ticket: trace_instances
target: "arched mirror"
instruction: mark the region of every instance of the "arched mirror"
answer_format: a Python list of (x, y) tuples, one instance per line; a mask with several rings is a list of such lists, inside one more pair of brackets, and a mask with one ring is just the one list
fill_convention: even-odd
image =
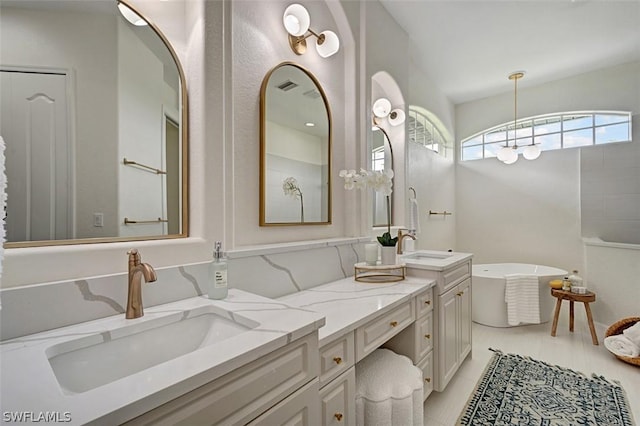
[(314, 225), (331, 223), (331, 114), (326, 96), (317, 79), (308, 71), (294, 63), (282, 63), (271, 70), (263, 80), (261, 91), (260, 156), (260, 226), (285, 225)]
[[(6, 164), (8, 201), (6, 214), (7, 248), (18, 247), (185, 237), (188, 233), (187, 198), (187, 101), (184, 75), (175, 53), (160, 31), (131, 6), (111, 0), (73, 1), (25, 1), (3, 0), (0, 6), (0, 36), (1, 96), (0, 132), (6, 144)], [(125, 19), (125, 12), (135, 19)]]

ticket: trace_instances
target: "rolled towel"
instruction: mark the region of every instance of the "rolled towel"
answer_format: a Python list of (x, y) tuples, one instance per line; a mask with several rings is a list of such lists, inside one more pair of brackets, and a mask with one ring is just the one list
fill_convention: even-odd
[(623, 330), (623, 335), (637, 346), (640, 347), (640, 321), (635, 323), (636, 324), (632, 326), (627, 328), (628, 329)]
[(630, 357), (634, 358), (640, 356), (640, 348), (636, 345), (630, 340), (623, 335), (615, 335), (604, 338), (604, 344), (607, 349), (616, 355)]

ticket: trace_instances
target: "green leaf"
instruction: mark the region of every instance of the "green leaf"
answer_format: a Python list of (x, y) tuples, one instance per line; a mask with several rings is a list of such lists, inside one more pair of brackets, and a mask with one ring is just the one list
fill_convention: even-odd
[(382, 236), (378, 236), (377, 239), (379, 243), (383, 246), (392, 246), (390, 247), (396, 246), (396, 245), (398, 238), (396, 237), (392, 238), (390, 233), (389, 232), (385, 232)]

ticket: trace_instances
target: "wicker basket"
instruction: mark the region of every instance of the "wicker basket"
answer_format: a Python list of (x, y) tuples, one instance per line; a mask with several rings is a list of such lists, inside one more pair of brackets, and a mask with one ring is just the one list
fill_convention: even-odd
[[(625, 329), (630, 327), (639, 321), (640, 321), (640, 317), (628, 317), (620, 320), (610, 326), (607, 330), (605, 334), (605, 338), (613, 335), (617, 335), (622, 333)], [(636, 366), (640, 367), (640, 357), (635, 357), (635, 358), (624, 356), (616, 355), (614, 354), (617, 358), (623, 361)]]

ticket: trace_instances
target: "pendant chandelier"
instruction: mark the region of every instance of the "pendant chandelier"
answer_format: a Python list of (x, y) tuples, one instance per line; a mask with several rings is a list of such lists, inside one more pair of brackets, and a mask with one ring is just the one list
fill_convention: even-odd
[[(506, 164), (513, 164), (518, 160), (517, 129), (517, 86), (518, 80), (524, 76), (524, 71), (519, 71), (513, 73), (508, 76), (509, 80), (514, 80), (514, 113), (513, 136), (513, 145), (509, 146), (509, 140), (508, 131), (507, 129), (506, 141), (506, 145), (498, 151), (497, 158)], [(525, 146), (523, 153), (523, 157), (528, 160), (533, 160), (538, 158), (541, 154), (541, 150), (539, 146), (535, 144), (532, 137), (532, 143)]]

